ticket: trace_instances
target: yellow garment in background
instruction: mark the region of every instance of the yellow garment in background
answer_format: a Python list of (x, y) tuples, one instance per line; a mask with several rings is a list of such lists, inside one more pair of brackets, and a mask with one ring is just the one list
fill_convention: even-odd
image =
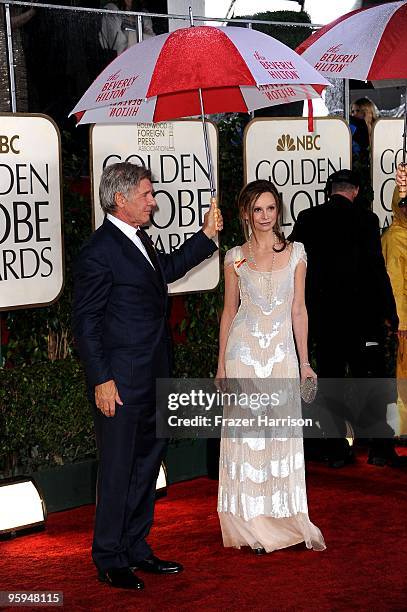
[[(407, 209), (400, 209), (398, 205), (400, 199), (397, 186), (394, 191), (392, 203), (393, 217), (393, 222), (382, 237), (382, 248), (396, 303), (399, 320), (399, 330), (407, 330)], [(399, 435), (407, 435), (407, 338), (399, 337), (397, 360), (398, 398), (398, 406), (400, 421), (400, 428)]]

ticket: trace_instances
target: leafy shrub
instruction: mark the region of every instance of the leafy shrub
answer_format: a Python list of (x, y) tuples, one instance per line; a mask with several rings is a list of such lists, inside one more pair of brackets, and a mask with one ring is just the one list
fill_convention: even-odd
[(48, 361), (25, 367), (0, 370), (0, 477), (6, 477), (22, 473), (30, 473), (40, 468), (58, 465), (95, 456), (95, 444), (91, 414), (86, 395), (85, 382), (80, 364), (74, 358), (52, 362)]

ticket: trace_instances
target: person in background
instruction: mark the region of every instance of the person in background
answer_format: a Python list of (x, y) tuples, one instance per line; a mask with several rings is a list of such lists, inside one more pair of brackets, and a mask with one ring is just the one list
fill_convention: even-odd
[[(333, 173), (327, 180), (328, 198), (326, 203), (300, 212), (290, 238), (304, 244), (308, 259), (308, 268), (306, 282), (306, 300), (309, 318), (310, 337), (315, 344), (317, 372), (322, 379), (337, 379), (340, 392), (343, 388), (340, 382), (349, 372), (353, 378), (384, 377), (384, 342), (388, 328), (396, 332), (398, 323), (395, 303), (381, 250), (379, 220), (374, 213), (355, 204), (360, 182), (359, 177), (353, 172), (344, 169)], [(393, 430), (386, 424), (386, 405), (395, 400), (396, 391), (390, 400), (374, 400), (369, 408), (380, 433), (370, 444), (368, 462), (374, 465), (386, 465), (399, 466), (403, 461), (394, 450)], [(346, 438), (346, 423), (340, 400), (337, 412), (331, 410), (338, 436), (326, 441), (326, 454), (329, 467), (338, 468), (353, 460)]]
[(367, 125), (370, 145), (371, 145), (372, 139), (373, 128), (375, 124), (379, 117), (379, 112), (376, 106), (370, 99), (366, 97), (362, 97), (353, 102), (351, 106), (351, 116), (359, 119), (363, 119)]
[(399, 319), (397, 365), (399, 430), (399, 435), (407, 435), (407, 207), (400, 207), (399, 187), (406, 186), (407, 182), (406, 168), (401, 164), (397, 168), (396, 180), (397, 184), (395, 188), (392, 201), (393, 219), (392, 223), (382, 236), (382, 249), (397, 306), (397, 312)]
[[(118, 55), (138, 42), (137, 29), (137, 17), (130, 15), (128, 16), (108, 14), (102, 17), (102, 24), (99, 33), (99, 41), (102, 48), (112, 54), (111, 60)], [(103, 7), (108, 10), (127, 11), (147, 11), (147, 3), (140, 0), (137, 3), (132, 0), (118, 0), (117, 3), (109, 2)], [(155, 36), (152, 24), (151, 17), (143, 17), (143, 40)]]
[(369, 148), (370, 146), (368, 129), (365, 121), (354, 115), (351, 115), (349, 119), (349, 125), (352, 136), (352, 161), (358, 160), (369, 165), (370, 161), (369, 156)]

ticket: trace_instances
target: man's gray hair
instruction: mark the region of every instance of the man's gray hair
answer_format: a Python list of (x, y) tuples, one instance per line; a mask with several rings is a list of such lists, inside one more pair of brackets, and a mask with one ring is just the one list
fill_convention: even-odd
[(99, 189), (99, 196), (101, 208), (105, 214), (110, 213), (114, 213), (116, 209), (115, 197), (115, 193), (119, 192), (128, 197), (131, 189), (138, 186), (143, 179), (149, 179), (151, 182), (151, 171), (145, 167), (127, 162), (122, 162), (106, 166), (102, 174)]

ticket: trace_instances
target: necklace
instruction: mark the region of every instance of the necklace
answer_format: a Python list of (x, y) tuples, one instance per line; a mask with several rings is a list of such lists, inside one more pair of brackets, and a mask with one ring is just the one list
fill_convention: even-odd
[[(271, 268), (264, 277), (265, 285), (265, 291), (267, 302), (271, 303), (273, 298), (272, 277), (272, 273), (274, 269), (274, 265), (276, 253), (274, 249), (277, 242), (277, 238), (273, 231), (274, 238), (273, 245), (273, 252), (272, 257)], [(262, 272), (257, 269), (257, 264), (254, 256), (251, 237), (248, 242), (249, 256), (249, 261), (254, 267), (257, 271)]]
[[(253, 252), (252, 241), (251, 236), (248, 241), (249, 257), (249, 262), (252, 263), (256, 270), (257, 270), (257, 263), (254, 256)], [(273, 232), (274, 238), (272, 250), (272, 260), (271, 267), (270, 271), (266, 271), (268, 272), (272, 272), (274, 267), (274, 262), (276, 254), (275, 247), (277, 243), (277, 238), (275, 234)]]

